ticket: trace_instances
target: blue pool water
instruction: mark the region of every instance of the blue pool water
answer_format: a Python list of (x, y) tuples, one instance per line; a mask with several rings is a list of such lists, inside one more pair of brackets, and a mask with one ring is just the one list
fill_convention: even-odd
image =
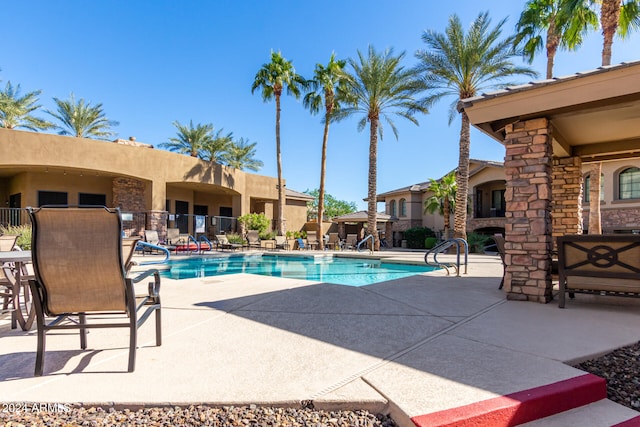
[(302, 257), (298, 256), (258, 255), (232, 255), (227, 257), (205, 258), (192, 258), (169, 261), (170, 269), (161, 273), (163, 276), (175, 279), (183, 279), (241, 273), (280, 277), (301, 279), (353, 286), (361, 286), (410, 276), (435, 270), (428, 266), (387, 263), (376, 260), (322, 256), (315, 256)]

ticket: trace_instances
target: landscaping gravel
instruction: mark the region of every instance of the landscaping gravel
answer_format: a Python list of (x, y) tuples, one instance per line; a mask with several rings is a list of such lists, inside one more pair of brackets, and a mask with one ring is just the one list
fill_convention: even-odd
[(22, 412), (0, 412), (0, 424), (9, 427), (39, 426), (64, 427), (79, 426), (96, 427), (101, 426), (217, 426), (268, 427), (275, 426), (300, 427), (304, 426), (323, 427), (352, 427), (396, 427), (395, 423), (388, 416), (372, 414), (366, 411), (356, 410), (326, 411), (309, 408), (290, 408), (262, 407), (254, 405), (239, 407), (232, 406), (226, 407), (195, 406), (183, 407), (155, 407), (136, 410), (107, 408), (61, 407), (59, 411), (54, 410), (44, 411), (32, 411), (27, 404)]
[(607, 390), (608, 398), (613, 401), (640, 412), (640, 342), (635, 344), (617, 349), (601, 357), (583, 362), (575, 366), (575, 367), (606, 379), (607, 383)]

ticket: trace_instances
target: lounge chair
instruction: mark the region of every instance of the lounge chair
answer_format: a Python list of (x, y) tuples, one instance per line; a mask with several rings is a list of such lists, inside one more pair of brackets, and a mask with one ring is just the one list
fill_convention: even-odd
[[(143, 271), (133, 278), (127, 277), (124, 263), (122, 235), (122, 222), (118, 210), (101, 207), (79, 208), (28, 208), (33, 228), (32, 253), (35, 279), (29, 281), (36, 315), (38, 342), (35, 369), (35, 376), (43, 375), (45, 348), (45, 338), (48, 331), (62, 329), (80, 329), (80, 348), (86, 349), (86, 330), (90, 328), (120, 327), (129, 329), (129, 347), (128, 372), (134, 372), (138, 327), (155, 312), (156, 345), (161, 345), (161, 330), (160, 277), (157, 270)], [(148, 293), (139, 297), (135, 295), (134, 284), (151, 277), (148, 287)], [(87, 319), (95, 317), (102, 319), (95, 323), (88, 323)], [(47, 322), (45, 316), (57, 317), (54, 321)], [(111, 316), (117, 316), (113, 323), (106, 322)], [(144, 308), (144, 313), (137, 313)]]
[(315, 231), (308, 231), (307, 234), (307, 244), (310, 250), (311, 249), (317, 249), (319, 246), (319, 242), (317, 236), (317, 232)]
[(289, 249), (289, 245), (287, 241), (286, 236), (275, 236), (275, 249), (282, 249), (287, 250)]
[(13, 250), (16, 244), (17, 240), (19, 236), (17, 235), (0, 235), (0, 251), (9, 251)]
[(226, 249), (242, 249), (243, 245), (240, 244), (230, 243), (227, 238), (226, 235), (215, 235), (216, 241), (218, 248), (223, 250)]
[(341, 247), (338, 233), (329, 233), (329, 238), (326, 245), (330, 249), (334, 249), (339, 248)]
[(183, 242), (181, 237), (179, 228), (167, 228), (166, 239), (166, 243), (169, 245), (174, 245), (174, 246), (179, 244)]
[(303, 250), (308, 249), (308, 246), (307, 246), (302, 238), (296, 238), (297, 244), (298, 251), (299, 250)]
[[(161, 244), (157, 230), (145, 230), (144, 235), (145, 233), (145, 241), (151, 245), (160, 246), (165, 248), (170, 251), (176, 251), (176, 246), (172, 244)], [(143, 248), (143, 252), (151, 252), (154, 250), (150, 247), (146, 246)]]
[(343, 246), (346, 250), (347, 249), (355, 250), (357, 246), (357, 234), (347, 234), (347, 236)]
[(260, 249), (261, 245), (259, 236), (259, 232), (256, 230), (248, 230), (247, 233), (247, 243), (249, 248), (256, 248)]

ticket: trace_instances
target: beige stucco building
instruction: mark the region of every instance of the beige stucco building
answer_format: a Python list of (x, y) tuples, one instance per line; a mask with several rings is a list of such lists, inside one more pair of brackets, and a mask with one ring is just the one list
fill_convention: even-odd
[[(263, 212), (271, 219), (275, 219), (278, 203), (277, 178), (245, 172), (229, 167), (184, 155), (156, 149), (131, 139), (111, 142), (5, 129), (0, 129), (0, 199), (6, 208), (22, 208), (47, 204), (97, 204), (120, 208), (123, 213), (125, 232), (138, 235), (143, 229), (157, 229), (162, 235), (167, 227), (178, 227), (184, 233), (213, 233), (221, 231), (236, 231), (235, 218), (250, 212)], [(310, 199), (309, 195), (288, 190), (285, 209), (286, 229), (299, 231), (306, 223), (306, 202)], [(6, 218), (0, 218), (0, 222), (8, 222)]]

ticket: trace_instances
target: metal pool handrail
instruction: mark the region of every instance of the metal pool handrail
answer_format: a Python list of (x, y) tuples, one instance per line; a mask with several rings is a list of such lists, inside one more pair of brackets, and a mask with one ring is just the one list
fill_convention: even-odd
[(374, 235), (372, 234), (370, 234), (367, 236), (357, 244), (357, 249), (359, 253), (361, 250), (361, 245), (368, 241), (366, 240), (371, 240), (372, 242), (372, 248), (369, 252), (373, 252), (373, 247), (375, 246)]
[(163, 252), (165, 254), (165, 258), (162, 260), (153, 261), (149, 261), (143, 262), (137, 265), (141, 265), (164, 264), (169, 262), (170, 256), (170, 251), (165, 247), (153, 244), (143, 241), (138, 241), (136, 245), (136, 250), (140, 249), (145, 250), (142, 248), (147, 247), (151, 249)]
[[(459, 238), (451, 238), (441, 242), (426, 253), (424, 259), (426, 264), (432, 266), (441, 267), (445, 269), (449, 276), (449, 268), (454, 268), (456, 272), (456, 276), (460, 277), (460, 256), (461, 246), (464, 250), (464, 263), (465, 269), (464, 274), (467, 274), (468, 254), (468, 244), (465, 239)], [(439, 262), (436, 256), (451, 247), (455, 245), (457, 254), (456, 263)], [(433, 262), (428, 260), (430, 254), (433, 254)]]
[[(211, 241), (204, 235), (200, 235), (199, 237), (199, 241), (207, 243), (209, 248), (208, 250), (211, 251), (213, 250), (213, 245)], [(198, 248), (201, 254), (204, 250), (202, 248), (202, 246), (199, 242), (198, 244)]]

